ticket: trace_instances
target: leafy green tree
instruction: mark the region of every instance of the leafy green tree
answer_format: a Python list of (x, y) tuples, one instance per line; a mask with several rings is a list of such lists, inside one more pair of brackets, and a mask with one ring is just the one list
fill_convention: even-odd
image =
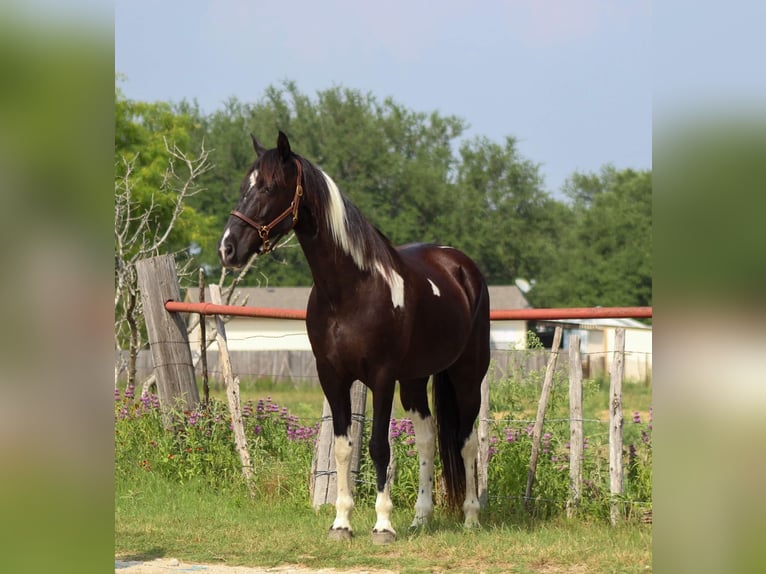
[[(463, 140), (468, 125), (459, 117), (412, 111), (390, 98), (380, 100), (371, 94), (337, 86), (308, 97), (293, 81), (267, 88), (261, 98), (251, 104), (232, 98), (219, 110), (204, 116), (194, 104), (147, 104), (117, 99), (117, 147), (122, 157), (133, 157), (145, 199), (162, 187), (161, 170), (167, 159), (163, 144), (169, 137), (190, 149), (207, 148), (213, 168), (200, 176), (199, 183), (206, 191), (189, 198), (183, 221), (173, 235), (174, 249), (197, 245), (200, 251), (196, 258), (213, 273), (220, 269), (215, 245), (239, 193), (240, 183), (254, 156), (248, 134), (253, 132), (265, 145), (272, 146), (278, 129), (288, 133), (296, 150), (320, 166), (395, 244), (424, 240), (458, 247), (476, 259), (491, 284), (508, 284), (518, 277), (536, 281), (527, 298), (536, 306), (651, 304), (651, 172), (605, 168), (598, 174), (573, 174), (565, 186), (566, 201), (552, 198), (543, 188), (539, 166), (521, 155), (512, 136), (499, 143), (480, 136)], [(312, 276), (295, 240), (257, 261), (245, 284), (310, 285)]]
[[(148, 103), (127, 100), (116, 87), (115, 101), (115, 181), (123, 181), (130, 173), (133, 208), (135, 214), (151, 212), (149, 227), (163, 230), (174, 216), (178, 191), (176, 180), (183, 180), (189, 176), (189, 168), (173, 156), (173, 149), (190, 156), (200, 152), (202, 145), (193, 145), (192, 132), (198, 128), (193, 117), (184, 113), (178, 113), (170, 104), (163, 102)], [(187, 252), (192, 246), (209, 243), (207, 235), (211, 233), (211, 218), (186, 204), (174, 224), (167, 241), (166, 248), (173, 252)]]
[(538, 166), (520, 156), (513, 138), (507, 137), (503, 146), (481, 136), (463, 144), (460, 149), (461, 161), (458, 168), (457, 191), (441, 225), (457, 231), (457, 243), (478, 260), (491, 284), (509, 284), (517, 277), (532, 278), (538, 277), (554, 252), (560, 233), (558, 216), (562, 207), (543, 190)]
[(652, 305), (652, 250), (651, 171), (618, 170), (611, 166), (605, 166), (598, 175), (576, 173), (570, 177), (564, 189), (571, 202), (571, 219), (562, 242), (551, 265), (543, 268), (543, 273), (537, 277), (537, 284), (530, 294), (530, 300), (537, 306), (615, 306)]

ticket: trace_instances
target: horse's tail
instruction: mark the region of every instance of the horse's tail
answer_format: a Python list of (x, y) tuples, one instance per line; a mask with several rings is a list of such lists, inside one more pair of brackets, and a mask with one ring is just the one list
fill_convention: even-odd
[(445, 489), (447, 507), (456, 510), (461, 509), (465, 493), (465, 469), (461, 451), (466, 438), (460, 436), (458, 401), (455, 388), (447, 371), (443, 371), (434, 375), (433, 379), (433, 391), (436, 423)]

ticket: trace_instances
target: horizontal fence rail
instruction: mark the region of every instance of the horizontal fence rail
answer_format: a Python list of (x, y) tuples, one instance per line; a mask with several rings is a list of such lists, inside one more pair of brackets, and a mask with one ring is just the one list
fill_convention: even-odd
[[(490, 320), (546, 320), (569, 319), (606, 318), (652, 318), (653, 307), (586, 307), (584, 308), (546, 308), (524, 309), (496, 310), (490, 312)], [(183, 302), (170, 300), (165, 303), (165, 309), (170, 312), (187, 312), (205, 315), (222, 315), (285, 319), (306, 320), (306, 310), (266, 308), (231, 305), (218, 305), (211, 303), (205, 303)]]

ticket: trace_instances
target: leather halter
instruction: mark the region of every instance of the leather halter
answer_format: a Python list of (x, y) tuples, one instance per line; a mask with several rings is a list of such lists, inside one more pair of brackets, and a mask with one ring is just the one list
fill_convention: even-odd
[(295, 157), (298, 173), (295, 194), (292, 202), (284, 211), (268, 224), (264, 225), (260, 225), (253, 220), (237, 210), (232, 210), (230, 214), (240, 219), (252, 227), (258, 232), (263, 244), (262, 253), (267, 253), (273, 249), (269, 237), (271, 230), (285, 219), (292, 213), (292, 218), (291, 231), (295, 226), (298, 219), (298, 211), (301, 198), (303, 194), (303, 188), (301, 183), (302, 177), (302, 168), (299, 160)]

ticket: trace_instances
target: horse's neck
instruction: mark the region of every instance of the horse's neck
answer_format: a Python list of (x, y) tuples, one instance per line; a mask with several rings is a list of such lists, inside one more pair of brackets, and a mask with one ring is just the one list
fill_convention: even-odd
[(314, 222), (313, 229), (320, 231), (312, 233), (302, 233), (296, 227), (296, 235), (308, 262), (316, 288), (328, 299), (339, 301), (359, 292), (360, 288), (374, 276), (374, 272), (361, 270), (351, 255), (335, 242), (330, 232), (323, 226), (317, 226), (318, 222)]
[(298, 234), (298, 238), (311, 270), (315, 286), (329, 297), (341, 297), (349, 290), (353, 290), (357, 288), (356, 282), (360, 279), (360, 274), (351, 256), (346, 253), (328, 237), (302, 237)]

